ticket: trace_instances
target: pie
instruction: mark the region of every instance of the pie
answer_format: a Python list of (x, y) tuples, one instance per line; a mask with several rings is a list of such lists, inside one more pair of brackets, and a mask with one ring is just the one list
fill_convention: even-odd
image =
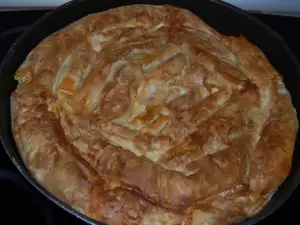
[(264, 207), (278, 187), (289, 174), (298, 125), (296, 112), (292, 105), (291, 97), (283, 82), (282, 76), (275, 70), (261, 50), (242, 36), (236, 37), (222, 35), (208, 25), (190, 11), (172, 6), (131, 5), (89, 15), (52, 34), (34, 48), (14, 75), (19, 84), (11, 96), (11, 109), (13, 134), (23, 161), (34, 178), (49, 192), (81, 213), (104, 223), (115, 225), (222, 225), (240, 221), (257, 213)]

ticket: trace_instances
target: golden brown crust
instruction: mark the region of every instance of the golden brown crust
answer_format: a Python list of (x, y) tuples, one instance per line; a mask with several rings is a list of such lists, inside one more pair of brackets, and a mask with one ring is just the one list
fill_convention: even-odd
[(171, 225), (228, 224), (254, 215), (265, 205), (273, 193), (289, 173), (298, 124), (295, 111), (291, 103), (290, 96), (279, 75), (261, 51), (243, 37), (227, 37), (218, 33), (189, 11), (169, 6), (134, 5), (109, 10), (105, 12), (89, 15), (46, 38), (30, 53), (15, 75), (20, 84), (11, 96), (12, 122), (14, 136), (23, 160), (35, 178), (50, 192), (77, 210), (95, 219), (111, 224), (166, 224)]

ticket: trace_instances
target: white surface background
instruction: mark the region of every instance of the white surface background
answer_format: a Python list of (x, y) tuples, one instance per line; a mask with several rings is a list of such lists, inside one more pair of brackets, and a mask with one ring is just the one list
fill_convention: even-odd
[[(246, 10), (256, 11), (273, 12), (281, 12), (296, 13), (300, 13), (300, 0), (223, 0)], [(0, 7), (55, 7), (69, 1), (67, 0), (0, 0)], [(101, 2), (101, 0), (98, 1)], [(197, 0), (200, 1), (202, 0)]]

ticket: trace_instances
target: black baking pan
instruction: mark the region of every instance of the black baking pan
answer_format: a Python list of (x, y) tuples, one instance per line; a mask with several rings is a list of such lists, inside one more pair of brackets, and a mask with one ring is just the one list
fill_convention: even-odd
[[(29, 221), (33, 224), (53, 225), (53, 216), (49, 207), (45, 203), (45, 199), (40, 196), (35, 194), (33, 190), (29, 184), (22, 179), (21, 175), (15, 173), (5, 169), (0, 169), (0, 182), (4, 182), (0, 186), (0, 196), (1, 200), (0, 204), (3, 207), (1, 217), (1, 221), (9, 221), (9, 224), (17, 224), (25, 221)], [(14, 216), (17, 211), (18, 217)], [(13, 199), (11, 196), (13, 193)], [(26, 207), (26, 210), (23, 209)]]
[[(298, 94), (300, 87), (300, 65), (293, 53), (281, 37), (264, 24), (245, 12), (235, 7), (217, 0), (203, 0), (199, 1), (191, 0), (180, 0), (164, 1), (160, 0), (136, 1), (129, 1), (111, 0), (107, 1), (93, 0), (74, 0), (50, 12), (40, 19), (17, 40), (12, 46), (5, 57), (1, 65), (0, 70), (0, 133), (2, 142), (9, 156), (15, 165), (25, 178), (37, 189), (49, 199), (70, 213), (88, 223), (93, 224), (97, 224), (97, 222), (79, 213), (52, 195), (37, 183), (29, 173), (18, 153), (11, 130), (10, 107), (10, 96), (17, 84), (13, 77), (13, 75), (28, 54), (40, 41), (54, 32), (62, 28), (76, 20), (89, 14), (110, 9), (116, 7), (133, 4), (169, 4), (188, 9), (200, 17), (211, 26), (220, 32), (229, 35), (233, 35), (237, 36), (241, 34), (261, 49), (266, 55), (272, 64), (283, 76), (287, 88), (291, 93), (293, 105), (298, 112), (298, 119), (300, 110), (300, 94)], [(295, 189), (300, 181), (300, 148), (299, 137), (297, 137), (293, 159), (293, 165), (290, 174), (278, 189), (264, 209), (260, 211), (257, 215), (239, 223), (239, 225), (247, 225), (254, 224), (268, 216), (282, 205), (288, 198)]]

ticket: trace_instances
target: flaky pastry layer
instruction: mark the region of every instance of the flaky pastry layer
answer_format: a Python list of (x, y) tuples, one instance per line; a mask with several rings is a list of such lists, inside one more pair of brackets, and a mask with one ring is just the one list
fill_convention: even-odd
[(56, 32), (45, 39), (32, 50), (15, 74), (19, 84), (11, 96), (12, 124), (14, 136), (22, 158), (32, 175), (51, 193), (85, 215), (109, 224), (176, 225), (219, 225), (228, 224), (252, 216), (262, 209), (276, 189), (289, 173), (298, 123), (289, 93), (283, 83), (282, 78), (259, 49), (242, 37), (231, 37), (220, 34), (189, 11), (171, 6), (131, 5), (89, 15)]

